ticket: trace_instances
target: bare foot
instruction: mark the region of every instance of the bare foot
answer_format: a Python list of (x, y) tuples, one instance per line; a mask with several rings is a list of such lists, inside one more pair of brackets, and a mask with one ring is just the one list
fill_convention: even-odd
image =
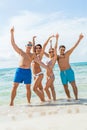
[(73, 101), (73, 99), (72, 98), (68, 98), (67, 101)]
[(14, 106), (14, 104), (12, 103), (10, 103), (10, 106)]

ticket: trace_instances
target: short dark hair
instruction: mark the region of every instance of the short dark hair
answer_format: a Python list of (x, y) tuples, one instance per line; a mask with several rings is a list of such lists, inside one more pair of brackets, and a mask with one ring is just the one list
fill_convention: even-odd
[(61, 48), (65, 48), (65, 49), (67, 48), (63, 45), (61, 45), (60, 44), (59, 49)]
[(35, 47), (39, 46), (42, 50), (42, 45), (40, 44), (37, 44)]
[(41, 44), (37, 44), (36, 46), (35, 44), (34, 50), (36, 53), (36, 47), (39, 46), (42, 50), (42, 45)]

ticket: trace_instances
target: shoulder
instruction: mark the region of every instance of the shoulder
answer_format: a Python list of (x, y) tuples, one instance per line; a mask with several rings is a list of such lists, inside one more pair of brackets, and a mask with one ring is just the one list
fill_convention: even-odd
[(26, 54), (24, 50), (23, 52), (23, 50), (19, 48), (19, 54), (22, 55)]
[(57, 56), (57, 60), (59, 60), (60, 56), (58, 54)]
[(69, 50), (65, 52), (65, 56), (69, 56), (70, 54), (70, 50)]

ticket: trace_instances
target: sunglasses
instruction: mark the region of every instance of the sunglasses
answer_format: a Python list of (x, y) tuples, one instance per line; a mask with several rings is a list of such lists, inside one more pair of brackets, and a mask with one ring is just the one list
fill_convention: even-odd
[(54, 53), (54, 51), (49, 51), (49, 53)]
[(32, 44), (30, 43), (25, 46), (33, 47), (32, 46)]

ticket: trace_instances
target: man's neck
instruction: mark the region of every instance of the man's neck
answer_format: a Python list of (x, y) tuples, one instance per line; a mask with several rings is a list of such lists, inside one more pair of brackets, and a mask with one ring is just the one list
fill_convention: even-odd
[(30, 54), (30, 51), (26, 51), (26, 54)]

